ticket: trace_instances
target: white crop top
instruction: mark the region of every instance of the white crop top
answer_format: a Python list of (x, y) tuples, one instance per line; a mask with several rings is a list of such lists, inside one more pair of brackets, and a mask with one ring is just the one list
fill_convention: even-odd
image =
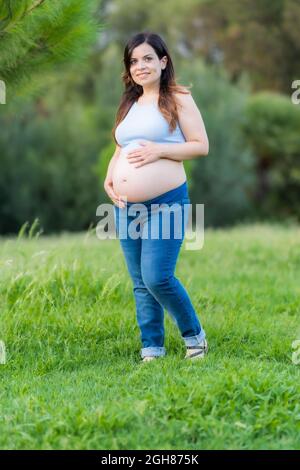
[(115, 136), (118, 143), (122, 148), (143, 139), (159, 143), (181, 143), (186, 141), (184, 136), (178, 123), (177, 122), (176, 129), (172, 132), (169, 131), (169, 123), (161, 113), (157, 104), (156, 103), (152, 103), (144, 105), (140, 105), (136, 102), (134, 102), (124, 119), (119, 123), (115, 131)]

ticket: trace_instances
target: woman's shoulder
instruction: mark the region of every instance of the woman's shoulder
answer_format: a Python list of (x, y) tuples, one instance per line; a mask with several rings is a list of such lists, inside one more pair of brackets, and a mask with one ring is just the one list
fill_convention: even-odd
[(178, 105), (181, 107), (189, 100), (191, 96), (192, 96), (190, 91), (187, 87), (183, 86), (178, 86), (176, 92), (173, 92), (173, 95), (175, 99), (176, 103), (176, 105)]
[(191, 93), (188, 86), (181, 85), (177, 85), (175, 94), (180, 94), (180, 95), (188, 93), (190, 94)]

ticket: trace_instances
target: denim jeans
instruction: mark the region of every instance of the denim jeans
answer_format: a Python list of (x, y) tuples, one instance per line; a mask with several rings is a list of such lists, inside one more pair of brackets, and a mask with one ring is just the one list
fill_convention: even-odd
[[(140, 330), (142, 346), (141, 357), (150, 356), (164, 356), (166, 352), (164, 345), (164, 309), (166, 309), (179, 329), (186, 346), (194, 346), (200, 343), (206, 336), (187, 292), (182, 284), (174, 275), (175, 268), (188, 220), (190, 205), (187, 182), (152, 199), (138, 203), (127, 202), (125, 208), (114, 207), (116, 234), (119, 239), (133, 287), (135, 301), (137, 322)], [(169, 226), (169, 231), (165, 228)]]

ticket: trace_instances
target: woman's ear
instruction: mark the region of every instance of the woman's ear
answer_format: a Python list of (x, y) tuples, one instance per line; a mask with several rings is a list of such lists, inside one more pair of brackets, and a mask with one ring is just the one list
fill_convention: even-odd
[(167, 59), (168, 61), (167, 56), (165, 56), (161, 59), (164, 61), (165, 65), (166, 66), (162, 69), (165, 69), (167, 64)]

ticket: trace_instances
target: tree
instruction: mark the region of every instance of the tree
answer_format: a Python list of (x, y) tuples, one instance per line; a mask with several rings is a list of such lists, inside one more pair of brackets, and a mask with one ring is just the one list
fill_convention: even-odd
[(0, 78), (6, 85), (8, 101), (15, 97), (36, 94), (42, 88), (46, 86), (47, 77), (53, 74), (66, 65), (76, 64), (85, 57), (86, 53), (90, 46), (96, 39), (99, 26), (95, 18), (94, 11), (99, 4), (99, 0), (0, 0)]
[(298, 79), (300, 72), (299, 59), (300, 47), (300, 30), (299, 26), (300, 14), (300, 0), (227, 0), (223, 2), (219, 0), (201, 0), (191, 9), (189, 21), (183, 31), (190, 49), (195, 53), (200, 52), (210, 62), (221, 61), (230, 74), (234, 82), (245, 72), (249, 73), (253, 86), (253, 90), (266, 89), (290, 94), (292, 80)]
[(256, 157), (257, 187), (254, 195), (257, 206), (264, 217), (274, 214), (278, 217), (292, 217), (299, 221), (300, 217), (299, 203), (300, 195), (300, 139), (299, 135), (300, 123), (300, 108), (294, 105), (288, 97), (282, 94), (264, 91), (252, 95), (248, 100), (246, 107), (245, 118), (242, 126), (245, 138), (253, 150)]

